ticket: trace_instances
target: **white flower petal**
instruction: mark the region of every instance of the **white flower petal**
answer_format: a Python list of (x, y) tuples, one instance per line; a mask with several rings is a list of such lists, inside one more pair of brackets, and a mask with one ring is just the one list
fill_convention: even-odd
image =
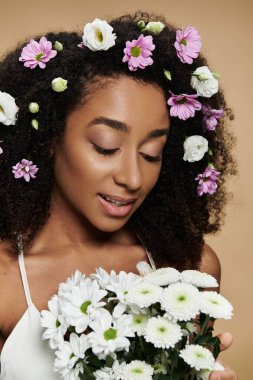
[(17, 114), (19, 110), (15, 102), (15, 99), (9, 94), (5, 92), (0, 92), (0, 123), (1, 123), (7, 126), (11, 125), (15, 125), (17, 120)]
[(208, 140), (203, 137), (199, 135), (194, 135), (185, 139), (183, 146), (184, 146), (184, 154), (183, 158), (185, 161), (194, 162), (201, 160), (204, 156), (205, 154), (208, 150)]
[(194, 270), (186, 270), (182, 272), (181, 273), (181, 280), (184, 282), (189, 283), (199, 288), (207, 288), (218, 287), (219, 285), (216, 279), (212, 276), (206, 273), (201, 272)]
[(215, 361), (213, 356), (211, 352), (206, 348), (202, 346), (192, 344), (181, 350), (179, 356), (182, 357), (185, 362), (191, 367), (197, 369), (195, 370), (207, 369), (212, 370)]
[(107, 50), (111, 47), (115, 45), (115, 41), (116, 37), (115, 33), (113, 33), (113, 29), (106, 21), (97, 18), (91, 23), (87, 23), (84, 28), (83, 35), (83, 44), (91, 50), (95, 51), (100, 50)]
[(125, 380), (139, 380), (137, 379), (144, 380), (152, 380), (152, 377), (154, 370), (152, 366), (143, 361), (138, 360), (134, 360), (128, 364), (124, 367), (123, 372), (122, 379)]
[(144, 280), (150, 282), (159, 286), (162, 286), (174, 283), (175, 282), (179, 281), (180, 277), (180, 272), (173, 268), (168, 267), (166, 268), (160, 268), (144, 276)]
[(233, 308), (229, 301), (224, 297), (216, 292), (212, 291), (204, 291), (202, 292), (201, 293), (201, 303), (200, 310), (201, 312), (206, 314), (215, 319), (220, 318), (227, 319), (231, 319), (231, 318), (233, 314)]
[(173, 348), (176, 343), (180, 341), (183, 335), (181, 329), (179, 325), (175, 323), (170, 321), (163, 317), (159, 316), (157, 317), (153, 317), (148, 320), (147, 325), (145, 329), (144, 337), (146, 341), (152, 343), (155, 347), (160, 348)]

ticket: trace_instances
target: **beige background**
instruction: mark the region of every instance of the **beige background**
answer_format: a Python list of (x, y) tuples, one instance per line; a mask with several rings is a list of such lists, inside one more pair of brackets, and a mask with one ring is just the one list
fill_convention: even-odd
[(222, 293), (233, 303), (235, 310), (235, 315), (232, 321), (217, 322), (216, 331), (230, 330), (234, 336), (234, 344), (222, 357), (237, 371), (241, 380), (251, 380), (251, 359), (252, 355), (251, 341), (253, 337), (252, 322), (252, 266), (253, 262), (251, 238), (252, 228), (251, 218), (253, 210), (252, 192), (253, 188), (251, 147), (253, 135), (252, 114), (252, 95), (250, 91), (253, 85), (252, 80), (252, 62), (253, 56), (252, 49), (253, 33), (252, 29), (253, 19), (253, 2), (249, 0), (157, 0), (149, 1), (139, 0), (137, 9), (137, 1), (97, 0), (43, 0), (39, 1), (29, 0), (0, 0), (0, 36), (1, 40), (0, 49), (0, 54), (15, 46), (16, 42), (26, 37), (45, 32), (52, 29), (81, 29), (86, 22), (91, 21), (96, 17), (102, 18), (114, 16), (140, 9), (152, 11), (165, 15), (167, 19), (180, 27), (184, 26), (193, 25), (199, 30), (203, 43), (203, 51), (209, 58), (209, 67), (222, 75), (221, 84), (226, 94), (228, 102), (235, 112), (236, 118), (231, 127), (238, 139), (236, 151), (239, 163), (240, 175), (236, 180), (231, 181), (230, 187), (234, 194), (234, 198), (228, 206), (226, 222), (221, 233), (214, 237), (208, 237), (207, 240), (217, 252), (220, 258), (223, 270), (222, 281)]

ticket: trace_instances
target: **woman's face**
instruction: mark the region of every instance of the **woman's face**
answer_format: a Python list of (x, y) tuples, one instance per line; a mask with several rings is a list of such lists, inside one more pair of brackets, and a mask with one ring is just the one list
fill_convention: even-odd
[(68, 115), (64, 138), (55, 149), (55, 174), (56, 180), (54, 194), (61, 207), (66, 207), (68, 212), (73, 212), (83, 218), (101, 231), (112, 232), (121, 229), (145, 199), (158, 180), (161, 167), (162, 152), (168, 135), (169, 125), (168, 111), (165, 98), (161, 89), (152, 84), (142, 84), (127, 77), (121, 77), (117, 79), (109, 79), (108, 84), (92, 94), (85, 103)]

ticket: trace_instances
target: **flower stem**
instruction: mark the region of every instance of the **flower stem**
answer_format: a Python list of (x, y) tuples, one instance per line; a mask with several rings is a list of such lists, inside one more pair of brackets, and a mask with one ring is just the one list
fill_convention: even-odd
[(82, 363), (85, 371), (92, 379), (95, 379), (95, 377), (92, 372), (89, 368), (87, 364), (84, 362)]

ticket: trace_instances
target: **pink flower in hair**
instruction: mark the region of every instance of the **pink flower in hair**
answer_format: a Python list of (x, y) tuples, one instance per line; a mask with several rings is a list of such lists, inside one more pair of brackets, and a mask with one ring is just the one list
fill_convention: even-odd
[(216, 192), (217, 186), (218, 177), (220, 174), (220, 172), (216, 170), (213, 166), (207, 166), (207, 167), (203, 173), (198, 175), (195, 179), (196, 181), (200, 181), (198, 183), (197, 192), (200, 197), (204, 194), (212, 194)]
[(195, 113), (196, 110), (200, 110), (201, 108), (201, 103), (195, 99), (199, 96), (197, 94), (189, 95), (185, 94), (177, 95), (173, 94), (170, 90), (171, 95), (167, 102), (171, 107), (170, 110), (170, 115), (173, 116), (179, 117), (179, 119), (185, 120), (189, 118), (190, 117), (194, 117)]
[(215, 129), (219, 119), (224, 115), (224, 111), (222, 109), (220, 110), (213, 109), (208, 105), (202, 105), (202, 107), (201, 109), (204, 116), (203, 119), (203, 123), (205, 128), (210, 131)]
[(153, 59), (151, 58), (152, 54), (152, 50), (154, 50), (155, 46), (153, 43), (153, 36), (144, 36), (142, 33), (137, 40), (127, 41), (126, 43), (126, 47), (124, 50), (124, 56), (121, 62), (128, 62), (128, 66), (130, 71), (135, 71), (139, 68), (143, 69), (147, 66), (153, 64)]
[(38, 65), (42, 69), (46, 68), (46, 63), (57, 55), (57, 51), (52, 49), (52, 43), (46, 39), (46, 37), (42, 36), (39, 42), (34, 41), (36, 40), (31, 39), (29, 44), (26, 45), (22, 50), (21, 55), (19, 59), (19, 61), (24, 62), (24, 66), (33, 69)]
[(19, 161), (15, 166), (12, 167), (12, 173), (13, 173), (15, 178), (20, 178), (24, 177), (25, 181), (28, 182), (30, 181), (30, 178), (36, 178), (35, 174), (36, 174), (39, 169), (38, 169), (36, 165), (33, 165), (33, 162), (26, 159), (22, 159), (20, 163)]
[(181, 62), (184, 63), (192, 64), (193, 60), (193, 58), (197, 58), (199, 54), (202, 45), (200, 37), (196, 28), (190, 26), (185, 29), (181, 29), (176, 31), (176, 41), (174, 45), (177, 51), (177, 55)]

